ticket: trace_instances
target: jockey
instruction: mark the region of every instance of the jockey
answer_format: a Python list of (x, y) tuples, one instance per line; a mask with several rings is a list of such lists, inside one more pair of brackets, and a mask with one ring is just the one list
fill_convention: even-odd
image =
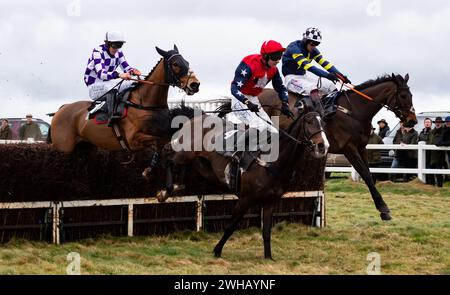
[[(236, 124), (244, 122), (251, 128), (255, 128), (260, 132), (268, 131), (272, 133), (278, 133), (277, 129), (265, 122), (271, 122), (270, 118), (261, 106), (258, 96), (267, 84), (271, 81), (274, 88), (282, 102), (281, 112), (287, 116), (291, 116), (288, 103), (287, 91), (283, 83), (277, 67), (282, 55), (285, 50), (280, 43), (270, 40), (263, 43), (259, 54), (247, 55), (241, 62), (236, 69), (234, 78), (231, 84), (231, 94), (233, 95), (231, 105), (232, 112), (227, 115), (227, 119)], [(238, 145), (246, 138), (242, 135), (238, 141)], [(248, 111), (239, 111), (244, 109)]]
[[(334, 83), (340, 80), (344, 83), (351, 83), (349, 79), (344, 75), (330, 62), (324, 58), (317, 48), (322, 40), (321, 32), (316, 28), (308, 28), (304, 34), (302, 40), (297, 40), (289, 44), (282, 58), (282, 72), (285, 77), (286, 86), (288, 90), (306, 96), (311, 95), (312, 100), (317, 100), (318, 98), (337, 90)], [(324, 70), (317, 67), (311, 62), (315, 60)], [(328, 79), (319, 81), (319, 77)]]
[[(88, 88), (90, 98), (94, 100), (99, 98), (109, 91), (123, 79), (124, 80), (117, 91), (112, 91), (106, 95), (106, 102), (108, 105), (108, 109), (111, 113), (113, 120), (114, 116), (113, 110), (115, 106), (115, 100), (116, 92), (121, 92), (131, 87), (134, 82), (129, 80), (132, 75), (141, 75), (140, 71), (130, 66), (125, 59), (124, 55), (120, 48), (122, 47), (125, 42), (122, 32), (110, 31), (106, 33), (104, 42), (105, 43), (94, 49), (88, 61), (84, 76), (84, 81)], [(124, 71), (120, 73), (116, 70), (119, 66)]]

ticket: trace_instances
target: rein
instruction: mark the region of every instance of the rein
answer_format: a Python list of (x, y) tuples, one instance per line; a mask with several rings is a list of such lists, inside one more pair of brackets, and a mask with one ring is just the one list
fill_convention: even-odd
[[(402, 116), (403, 112), (396, 107), (394, 108), (386, 104), (379, 102), (375, 101), (373, 98), (366, 94), (362, 93), (362, 92), (355, 89), (355, 85), (354, 85), (350, 83), (346, 83), (350, 85), (347, 85), (339, 80), (339, 84), (340, 82), (342, 86), (344, 86), (353, 91), (367, 100), (373, 103), (380, 105), (388, 110), (393, 112), (396, 116), (400, 118)], [(409, 87), (404, 87), (397, 86), (397, 90), (395, 95), (397, 100), (399, 90), (405, 89), (409, 89)]]

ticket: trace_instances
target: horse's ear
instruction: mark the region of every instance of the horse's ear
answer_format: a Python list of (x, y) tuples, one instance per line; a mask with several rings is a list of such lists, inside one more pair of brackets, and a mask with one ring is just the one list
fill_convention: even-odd
[(179, 52), (179, 51), (176, 45), (174, 43), (174, 48), (173, 48), (178, 54)]
[(167, 52), (161, 49), (156, 46), (155, 45), (156, 50), (161, 56), (166, 57), (167, 57), (168, 53), (167, 55)]
[(408, 72), (405, 76), (404, 81), (405, 79), (405, 83), (407, 83), (409, 79), (409, 74)]
[(396, 77), (395, 73), (392, 73), (392, 77), (391, 75), (392, 79), (396, 79)]

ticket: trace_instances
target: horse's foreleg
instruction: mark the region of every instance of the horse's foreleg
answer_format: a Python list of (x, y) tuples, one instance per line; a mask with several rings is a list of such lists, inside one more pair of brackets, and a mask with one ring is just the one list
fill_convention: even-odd
[(264, 245), (264, 258), (269, 259), (273, 260), (271, 252), (271, 235), (272, 223), (273, 211), (274, 207), (272, 203), (263, 207), (263, 229), (262, 233)]
[(344, 154), (352, 165), (362, 178), (368, 187), (377, 210), (381, 213), (380, 216), (382, 220), (391, 220), (392, 218), (390, 214), (390, 211), (387, 205), (384, 201), (381, 195), (375, 186), (375, 185), (371, 176), (367, 161), (362, 160), (368, 157), (363, 153), (368, 153), (364, 148), (359, 151), (355, 149), (347, 149)]
[(239, 200), (233, 211), (230, 225), (226, 228), (223, 235), (221, 239), (217, 244), (214, 249), (214, 253), (215, 257), (221, 257), (221, 254), (224, 246), (228, 239), (233, 233), (236, 230), (239, 223), (242, 218), (248, 210), (250, 206), (250, 202), (247, 197)]

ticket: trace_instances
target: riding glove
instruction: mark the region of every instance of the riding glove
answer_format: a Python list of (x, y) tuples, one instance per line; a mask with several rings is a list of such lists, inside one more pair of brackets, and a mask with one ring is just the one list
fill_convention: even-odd
[(282, 105), (281, 109), (281, 113), (287, 116), (292, 118), (293, 117), (293, 113), (291, 111), (287, 102), (283, 102)]
[(250, 111), (254, 112), (258, 112), (259, 108), (258, 105), (255, 104), (248, 100), (247, 100), (243, 103), (245, 103)]

